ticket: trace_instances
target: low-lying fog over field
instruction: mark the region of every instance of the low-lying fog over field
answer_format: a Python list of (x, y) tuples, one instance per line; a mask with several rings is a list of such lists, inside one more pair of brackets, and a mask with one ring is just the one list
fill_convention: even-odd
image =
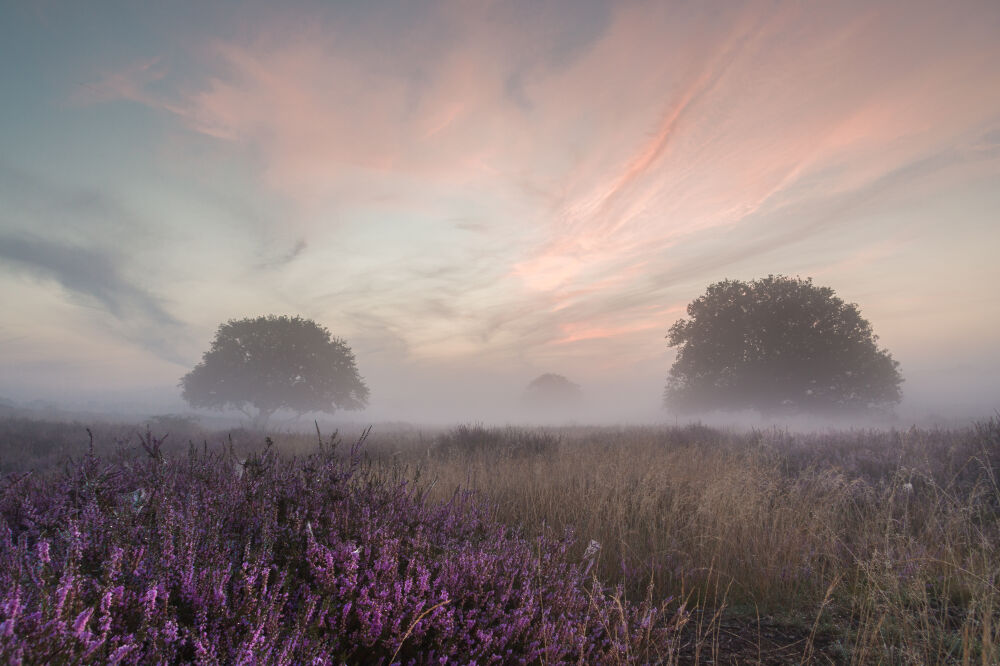
[(805, 3), (789, 1), (315, 2), (84, 3), (22, 1), (0, 7), (0, 662), (20, 663), (997, 663), (1000, 659), (1000, 295), (1000, 3), (986, 0)]

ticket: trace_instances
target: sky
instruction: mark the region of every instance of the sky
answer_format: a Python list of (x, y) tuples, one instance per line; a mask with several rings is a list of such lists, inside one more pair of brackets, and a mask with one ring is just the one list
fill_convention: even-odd
[(581, 386), (596, 411), (610, 418), (662, 418), (661, 393), (674, 353), (666, 344), (667, 329), (711, 282), (779, 274), (808, 277), (858, 305), (905, 376), (903, 408), (987, 414), (1000, 407), (1000, 73), (999, 2), (380, 2), (9, 2), (0, 5), (0, 394), (13, 400), (180, 402), (177, 381), (199, 361), (220, 323), (234, 318), (283, 313), (313, 319), (347, 341), (372, 392), (369, 417), (485, 419), (545, 371), (563, 374)]

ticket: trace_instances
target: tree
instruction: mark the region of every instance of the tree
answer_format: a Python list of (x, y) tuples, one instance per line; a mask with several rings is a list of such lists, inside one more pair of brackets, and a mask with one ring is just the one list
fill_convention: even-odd
[(579, 406), (582, 400), (582, 393), (580, 387), (562, 375), (551, 373), (546, 373), (536, 378), (528, 384), (522, 398), (524, 404), (532, 408), (543, 410), (564, 410)]
[(870, 323), (862, 317), (857, 305), (843, 302), (831, 288), (814, 286), (812, 280), (773, 275), (750, 282), (727, 280), (711, 284), (704, 295), (687, 305), (688, 318), (674, 322), (667, 337), (670, 347), (679, 347), (664, 394), (665, 405), (679, 411), (723, 409), (753, 409), (765, 413), (796, 411), (816, 413), (864, 411), (901, 401), (899, 365), (885, 349), (879, 348)]
[[(219, 326), (210, 348), (196, 367), (181, 379), (182, 396), (191, 406), (216, 409), (235, 408), (254, 418), (254, 426), (263, 427), (274, 412), (280, 409), (289, 409), (300, 414), (313, 411), (333, 412), (339, 409), (356, 410), (366, 407), (369, 391), (356, 369), (354, 354), (347, 344), (314, 321), (295, 317), (269, 315), (230, 321)], [(254, 416), (248, 411), (249, 406), (257, 409)]]

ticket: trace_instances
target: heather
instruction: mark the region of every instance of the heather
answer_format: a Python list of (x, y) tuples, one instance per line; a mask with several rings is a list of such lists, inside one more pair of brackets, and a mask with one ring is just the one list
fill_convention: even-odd
[(374, 465), (362, 459), (360, 443), (343, 453), (335, 440), (319, 441), (308, 455), (281, 455), (271, 443), (242, 459), (231, 446), (192, 445), (181, 455), (167, 455), (160, 440), (149, 434), (129, 451), (105, 457), (90, 450), (47, 472), (7, 473), (0, 485), (0, 658), (9, 663), (466, 663), (651, 662), (672, 660), (675, 633), (684, 618), (663, 601), (628, 602), (621, 588), (608, 588), (592, 575), (593, 558), (570, 557), (574, 540), (568, 531), (526, 534), (495, 519), (489, 506), (461, 491), (441, 501), (429, 501), (423, 485), (406, 480), (406, 470)]
[[(193, 449), (184, 436), (138, 442), (134, 431), (96, 430), (93, 456), (82, 424), (54, 469), (32, 463), (30, 426), (21, 424), (16, 446), (0, 443), (18, 462), (2, 479), (4, 620), (12, 611), (9, 580), (19, 580), (18, 623), (6, 646), (31, 646), (25, 660), (44, 661), (50, 635), (73, 641), (79, 656), (110, 627), (93, 660), (106, 662), (127, 636), (138, 654), (165, 654), (168, 661), (238, 662), (244, 648), (266, 662), (310, 663), (314, 649), (336, 663), (458, 661), (628, 663), (907, 664), (1000, 662), (1000, 418), (967, 427), (804, 432), (776, 429), (742, 431), (702, 426), (525, 428), (464, 425), (452, 428), (377, 427), (354, 453), (307, 434), (282, 433), (266, 448), (263, 434), (244, 431), (204, 434)], [(78, 619), (88, 642), (72, 635)], [(153, 588), (156, 608), (145, 611)], [(371, 625), (375, 607), (383, 624)], [(382, 627), (374, 644), (370, 626)]]

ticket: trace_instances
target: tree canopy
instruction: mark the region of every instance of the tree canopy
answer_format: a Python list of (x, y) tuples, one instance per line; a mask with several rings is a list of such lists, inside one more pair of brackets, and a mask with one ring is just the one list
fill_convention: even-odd
[(902, 377), (890, 352), (877, 346), (878, 338), (856, 304), (843, 302), (831, 288), (813, 285), (812, 280), (772, 275), (749, 282), (728, 279), (708, 286), (706, 293), (687, 306), (688, 317), (673, 324), (667, 337), (670, 347), (679, 347), (664, 394), (665, 405), (677, 411), (754, 409), (764, 413), (797, 411), (813, 413), (863, 411), (900, 402)]
[(192, 406), (216, 409), (236, 408), (250, 415), (249, 408), (255, 408), (255, 425), (263, 427), (271, 415), (279, 409), (288, 409), (300, 414), (315, 411), (332, 413), (338, 409), (356, 410), (366, 407), (369, 391), (357, 370), (353, 352), (346, 343), (312, 320), (295, 317), (270, 315), (229, 321), (219, 326), (210, 348), (193, 370), (181, 378), (182, 398)]
[(579, 406), (582, 400), (582, 394), (580, 386), (569, 380), (565, 376), (553, 373), (545, 373), (531, 381), (526, 388), (522, 398), (523, 402), (530, 408), (543, 410), (560, 409), (569, 409)]

